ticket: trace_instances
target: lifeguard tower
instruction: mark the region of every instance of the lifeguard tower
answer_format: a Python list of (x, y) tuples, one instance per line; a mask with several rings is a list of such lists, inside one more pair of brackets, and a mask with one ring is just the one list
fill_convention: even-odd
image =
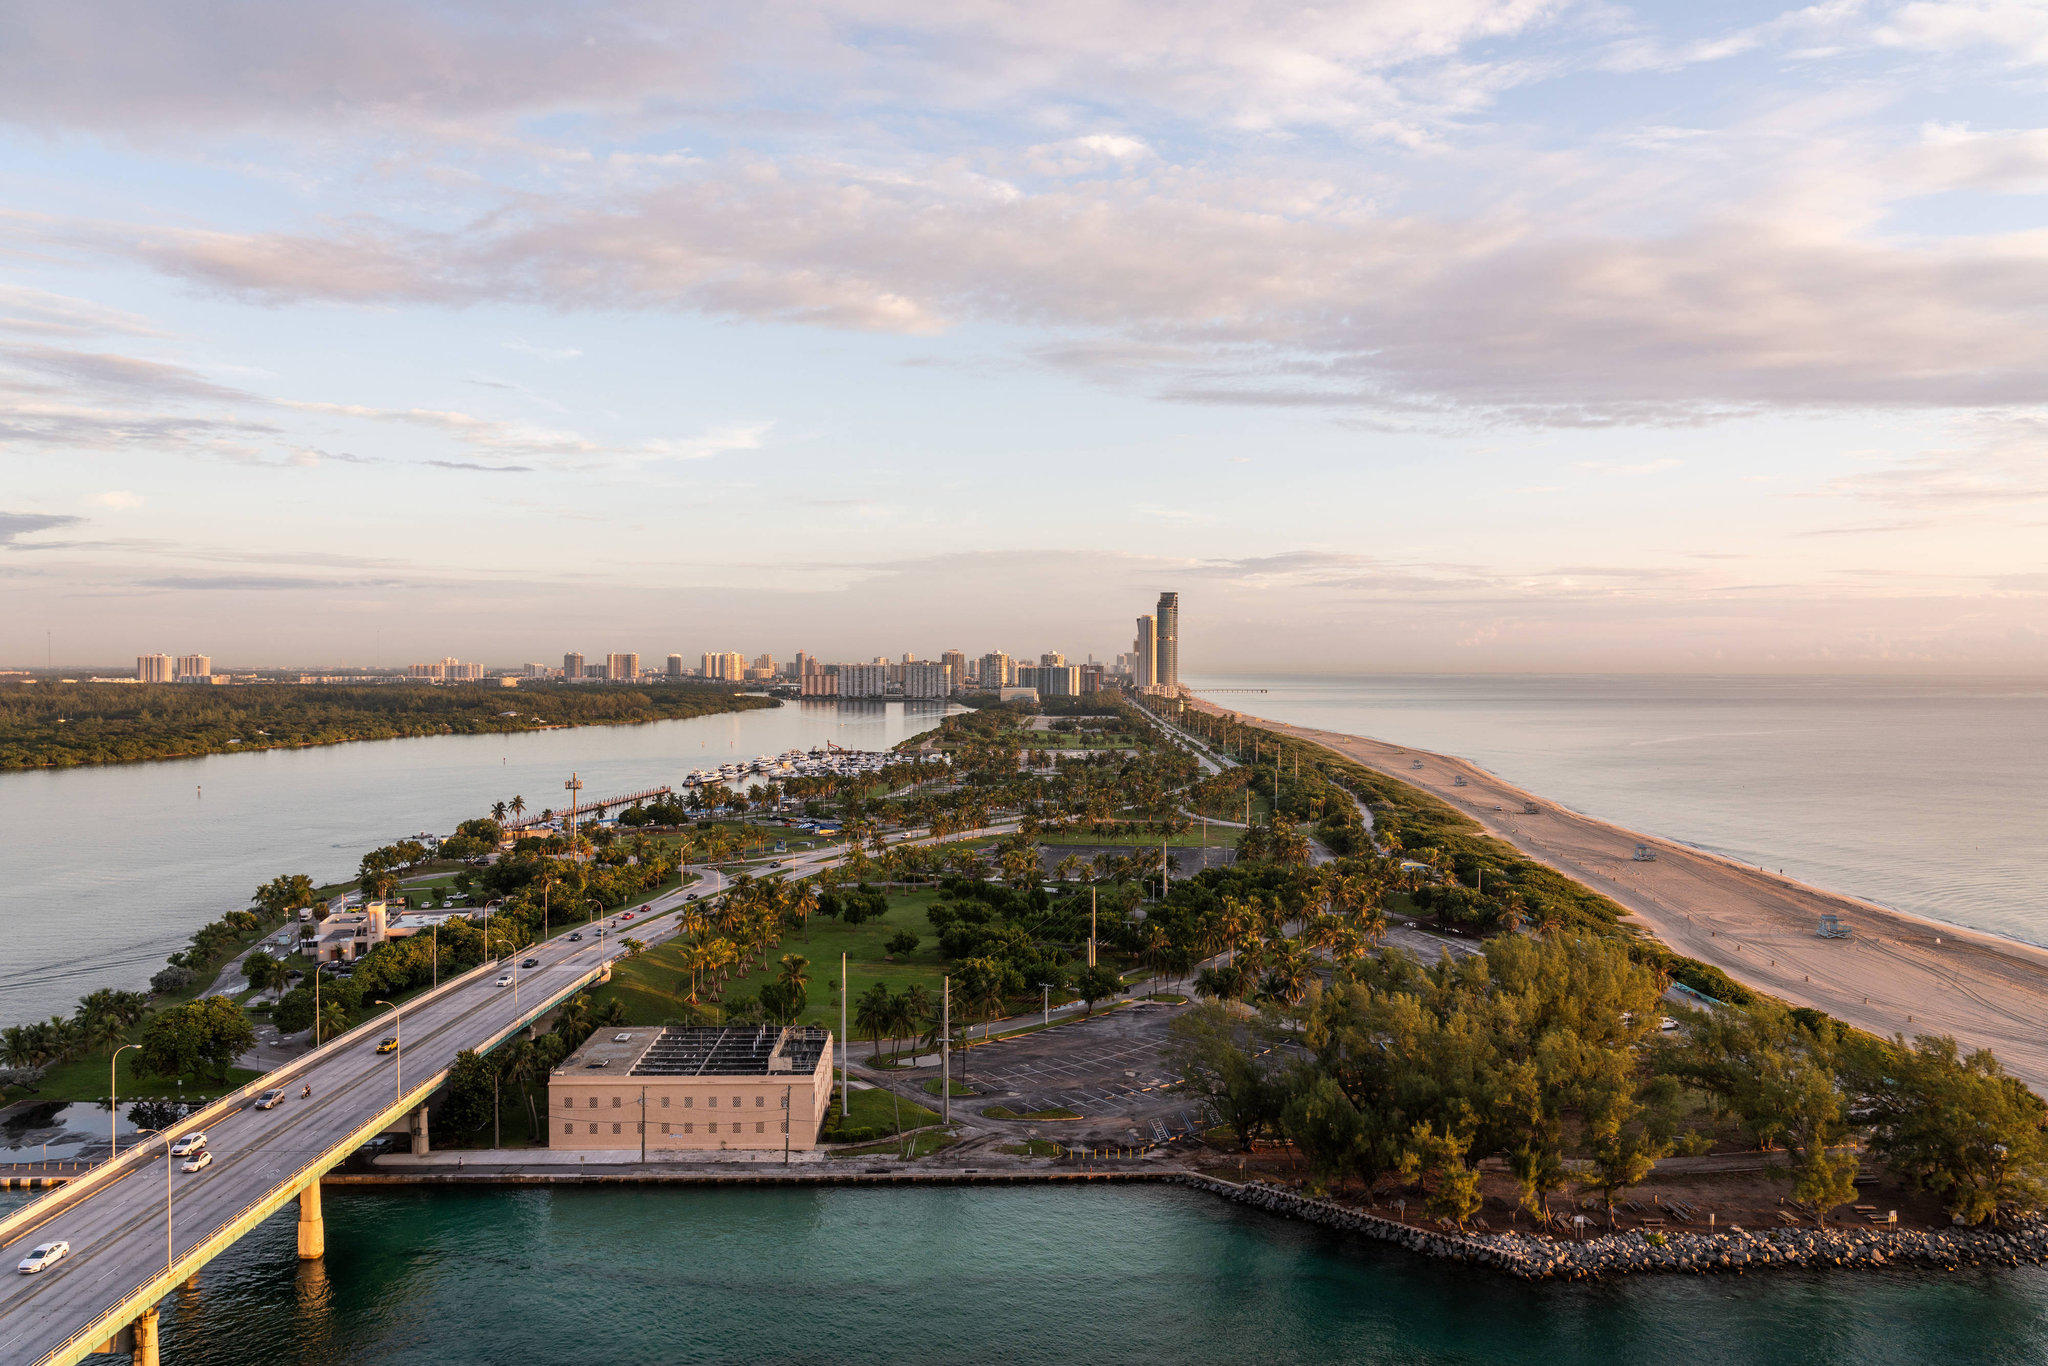
[(1456, 776), (1454, 779), (1454, 786), (1459, 787), (1463, 787), (1468, 786), (1467, 780), (1462, 776)]
[(1636, 844), (1633, 856), (1633, 861), (1640, 862), (1656, 861), (1657, 856), (1653, 848), (1646, 843), (1640, 842)]
[(1831, 939), (1845, 939), (1851, 937), (1852, 932), (1849, 926), (1843, 923), (1837, 914), (1825, 913), (1819, 916), (1817, 931), (1819, 937)]
[(1535, 801), (1525, 801), (1522, 805), (1522, 814), (1541, 814), (1541, 808)]

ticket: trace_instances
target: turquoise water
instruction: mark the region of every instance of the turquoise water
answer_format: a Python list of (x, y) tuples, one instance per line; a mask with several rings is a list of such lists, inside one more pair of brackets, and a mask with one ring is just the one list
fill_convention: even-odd
[(1267, 693), (1214, 693), (1215, 702), (1246, 713), (1458, 755), (1548, 798), (1581, 811), (1926, 917), (2048, 945), (2048, 680), (1992, 679), (1401, 675), (1358, 677), (1304, 676), (1190, 678), (1190, 687), (1266, 687)]
[(1940, 1277), (1779, 1272), (1745, 1277), (1645, 1278), (1595, 1285), (1534, 1287), (1458, 1270), (1247, 1211), (1194, 1192), (1132, 1188), (691, 1191), (657, 1188), (328, 1193), (328, 1254), (323, 1264), (297, 1262), (291, 1216), (272, 1220), (166, 1303), (164, 1360), (186, 1366), (269, 1363), (989, 1362), (1174, 1361), (1238, 1366), (1265, 1362), (1786, 1364), (2041, 1361), (2048, 1336), (2048, 1274), (2030, 1270)]

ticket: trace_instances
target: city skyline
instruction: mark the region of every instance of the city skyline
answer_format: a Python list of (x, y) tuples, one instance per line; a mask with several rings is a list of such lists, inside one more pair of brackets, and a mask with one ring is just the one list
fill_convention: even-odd
[(1353, 8), (1118, 2), (1099, 14), (994, 6), (941, 14), (818, 0), (767, 13), (601, 4), (507, 21), (485, 2), (254, 15), (172, 0), (148, 6), (27, 7), (0, 46), (0, 242), (10, 259), (0, 298), (0, 661), (120, 662), (158, 631), (248, 663), (522, 657), (576, 630), (655, 643), (662, 622), (709, 641), (799, 641), (852, 657), (876, 639), (1067, 639), (1105, 655), (1123, 648), (1123, 599), (1170, 580), (1206, 602), (1188, 653), (1210, 669), (2021, 672), (2046, 666), (2048, 248), (2038, 230), (2048, 159), (2037, 107), (2048, 17), (2011, 0), (1850, 0), (1815, 6), (1390, 1)]

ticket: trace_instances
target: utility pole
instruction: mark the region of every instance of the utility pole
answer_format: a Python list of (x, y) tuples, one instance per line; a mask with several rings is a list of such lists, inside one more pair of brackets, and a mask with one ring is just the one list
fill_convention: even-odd
[(1091, 884), (1091, 924), (1087, 955), (1087, 965), (1092, 968), (1096, 966), (1097, 942), (1097, 888)]
[(847, 955), (843, 951), (839, 989), (841, 1002), (840, 1059), (842, 1125), (850, 1123), (848, 1072), (846, 1045), (848, 980), (847, 975)]
[(493, 1107), (494, 1149), (502, 1148), (499, 1093), (499, 1071), (494, 1067), (493, 1072)]
[(789, 1165), (791, 1153), (791, 1127), (792, 1111), (791, 1106), (792, 1088), (786, 1084), (783, 1107), (784, 1117), (782, 1124), (785, 1140), (784, 1166)]
[(647, 1161), (647, 1120), (646, 1116), (647, 1102), (647, 1089), (645, 1085), (641, 1086), (640, 1102), (640, 1117), (641, 1161), (644, 1166)]
[(1041, 983), (1042, 993), (1042, 1023), (1049, 1025), (1049, 999), (1050, 983)]
[(942, 1027), (941, 1031), (942, 1061), (941, 1093), (943, 1105), (943, 1121), (950, 1125), (950, 976), (942, 978)]

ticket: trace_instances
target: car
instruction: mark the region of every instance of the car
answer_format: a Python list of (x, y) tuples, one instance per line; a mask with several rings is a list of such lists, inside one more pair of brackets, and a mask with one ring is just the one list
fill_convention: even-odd
[(213, 1163), (213, 1154), (207, 1150), (201, 1150), (182, 1164), (182, 1170), (187, 1173), (194, 1173), (204, 1170)]
[(70, 1253), (70, 1243), (63, 1241), (56, 1241), (35, 1246), (18, 1265), (18, 1271), (22, 1274), (36, 1274), (46, 1270)]
[(568, 942), (582, 942), (583, 936), (580, 932), (573, 932), (567, 936)]
[(624, 921), (631, 921), (634, 917), (634, 912), (629, 911), (622, 914), (623, 915), (619, 918)]
[(387, 1037), (381, 1041), (375, 1050), (377, 1054), (388, 1054), (397, 1050), (399, 1043), (397, 1037)]
[(203, 1150), (207, 1145), (207, 1135), (202, 1132), (185, 1135), (175, 1141), (170, 1150), (172, 1157), (182, 1158), (191, 1156)]
[(1669, 1016), (1661, 1018), (1659, 1028), (1661, 1032), (1672, 1032), (1678, 1029), (1678, 1022)]
[(509, 975), (502, 975), (496, 979), (495, 986), (501, 988), (511, 986), (514, 979)]
[(268, 1110), (276, 1107), (286, 1097), (286, 1091), (282, 1088), (274, 1088), (265, 1091), (258, 1098), (253, 1107), (259, 1110)]
[(530, 957), (521, 961), (520, 966), (521, 969), (531, 969), (539, 966), (539, 959)]

